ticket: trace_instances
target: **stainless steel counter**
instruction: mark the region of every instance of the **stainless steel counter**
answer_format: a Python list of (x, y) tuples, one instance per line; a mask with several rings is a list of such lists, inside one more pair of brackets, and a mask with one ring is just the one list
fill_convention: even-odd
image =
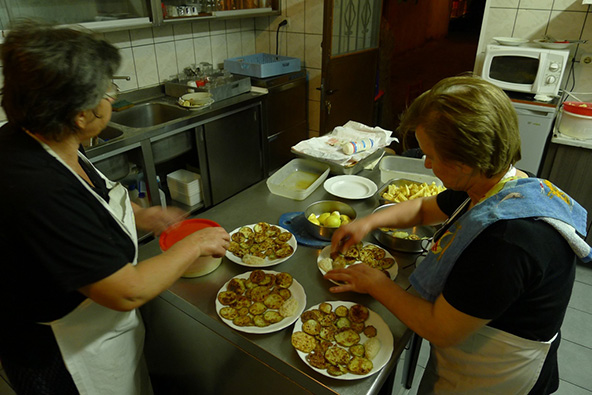
[[(154, 301), (149, 303), (142, 309), (147, 327), (147, 357), (153, 379), (163, 380), (166, 387), (176, 386), (177, 394), (192, 388), (199, 393), (228, 393), (244, 389), (244, 377), (256, 381), (261, 374), (270, 378), (264, 382), (283, 393), (346, 394), (376, 394), (394, 370), (400, 356), (412, 333), (408, 328), (371, 297), (354, 293), (331, 294), (328, 289), (332, 284), (323, 278), (316, 264), (319, 249), (298, 245), (295, 255), (283, 263), (266, 269), (291, 273), (305, 289), (307, 298), (306, 308), (324, 301), (343, 300), (361, 303), (378, 313), (390, 327), (395, 340), (394, 351), (390, 360), (383, 370), (367, 378), (348, 381), (326, 377), (313, 370), (300, 359), (290, 342), (293, 325), (276, 333), (260, 335), (239, 332), (226, 325), (216, 314), (215, 301), (217, 292), (231, 277), (250, 270), (225, 258), (218, 269), (206, 276), (194, 279), (181, 279)], [(311, 202), (328, 199), (337, 199), (320, 187), (304, 201), (296, 201), (271, 194), (264, 180), (196, 217), (214, 220), (230, 232), (239, 226), (264, 221), (277, 224), (281, 215), (287, 212), (303, 211)], [(395, 281), (406, 289), (409, 285), (408, 278), (418, 255), (393, 253), (399, 266), (399, 273)], [(376, 196), (365, 200), (348, 201), (360, 216), (368, 215), (379, 203)], [(158, 241), (154, 240), (140, 248), (140, 261), (160, 253)], [(251, 358), (253, 363), (237, 364), (238, 369), (226, 368), (219, 370), (223, 359), (235, 359), (240, 355)], [(367, 176), (380, 186), (379, 170), (364, 171), (358, 175)], [(176, 318), (159, 312), (177, 309)], [(181, 338), (175, 345), (168, 344), (173, 338)], [(170, 328), (177, 321), (182, 328)], [(202, 359), (210, 349), (207, 363)], [(369, 234), (366, 240), (377, 243)], [(220, 347), (212, 347), (213, 342), (220, 342)], [(244, 373), (253, 366), (253, 374)]]

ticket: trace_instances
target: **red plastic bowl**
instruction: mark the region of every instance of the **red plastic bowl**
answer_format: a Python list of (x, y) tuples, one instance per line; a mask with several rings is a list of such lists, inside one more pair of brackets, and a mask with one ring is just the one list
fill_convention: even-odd
[(180, 240), (195, 232), (208, 227), (220, 227), (219, 223), (206, 219), (189, 219), (183, 221), (168, 228), (160, 235), (159, 242), (161, 250), (165, 251)]
[(575, 102), (564, 102), (563, 107), (565, 111), (575, 114), (587, 116), (592, 116), (592, 103), (580, 102)]
[[(189, 219), (170, 227), (161, 234), (159, 240), (161, 250), (165, 251), (177, 242), (190, 234), (205, 228), (212, 227), (220, 227), (220, 225), (213, 221), (205, 219)], [(182, 277), (187, 278), (191, 278), (200, 277), (208, 274), (215, 270), (223, 262), (221, 257), (217, 258), (210, 256), (200, 256), (191, 264)]]

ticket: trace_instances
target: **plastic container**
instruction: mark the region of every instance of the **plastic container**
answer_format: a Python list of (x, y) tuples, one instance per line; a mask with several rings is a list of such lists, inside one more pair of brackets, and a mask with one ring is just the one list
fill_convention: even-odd
[(245, 75), (253, 77), (262, 78), (285, 74), (301, 70), (301, 63), (300, 59), (291, 57), (262, 53), (258, 53), (253, 55), (231, 58), (224, 60), (224, 69), (234, 74)]
[(379, 167), (381, 174), (381, 182), (385, 183), (393, 179), (401, 178), (402, 179), (408, 179), (422, 183), (425, 182), (429, 184), (433, 181), (437, 181), (438, 180), (431, 169), (427, 169), (424, 165), (424, 160), (420, 159), (398, 156), (385, 156), (380, 162)]
[[(167, 251), (173, 245), (187, 236), (195, 232), (208, 227), (219, 227), (220, 225), (213, 221), (205, 219), (189, 219), (170, 227), (161, 234), (159, 240), (159, 244), (162, 251)], [(193, 278), (203, 276), (212, 272), (220, 266), (222, 258), (217, 258), (210, 256), (203, 256), (198, 258), (191, 264), (182, 277), (187, 278)]]
[(201, 191), (201, 178), (200, 174), (183, 169), (180, 169), (168, 174), (167, 175), (167, 184), (170, 190), (174, 190), (183, 194), (188, 195), (193, 195)]
[(193, 206), (197, 204), (201, 203), (202, 199), (201, 192), (190, 194), (186, 194), (177, 190), (169, 188), (170, 193), (173, 200), (180, 202), (188, 206)]
[(267, 179), (267, 185), (270, 191), (274, 194), (295, 200), (304, 200), (325, 181), (330, 171), (329, 166), (312, 160), (296, 158), (290, 161)]
[(592, 139), (592, 103), (574, 102), (565, 102), (562, 107), (561, 114), (558, 125), (558, 129), (561, 134), (578, 139)]

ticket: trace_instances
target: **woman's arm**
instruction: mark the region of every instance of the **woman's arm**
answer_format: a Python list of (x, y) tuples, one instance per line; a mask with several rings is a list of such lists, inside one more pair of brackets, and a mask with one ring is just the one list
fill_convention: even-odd
[(362, 240), (370, 231), (379, 227), (388, 227), (407, 228), (419, 225), (430, 225), (442, 223), (447, 218), (446, 214), (441, 211), (436, 200), (436, 196), (415, 199), (396, 204), (388, 208), (379, 211), (363, 218), (357, 219), (346, 225), (342, 226), (336, 230), (332, 238), (332, 252), (345, 251), (351, 246)]
[(480, 319), (463, 313), (451, 306), (441, 294), (434, 303), (429, 302), (407, 292), (380, 271), (363, 264), (357, 264), (345, 269), (332, 270), (326, 274), (325, 278), (348, 283), (344, 285), (332, 287), (330, 292), (342, 292), (351, 291), (369, 294), (382, 304), (409, 328), (423, 338), (438, 346), (443, 347), (451, 346), (459, 343), (472, 333), (487, 324), (488, 320)]
[(230, 239), (228, 234), (222, 227), (212, 227), (195, 232), (176, 243), (164, 253), (138, 263), (137, 265), (128, 264), (111, 275), (95, 283), (83, 287), (78, 290), (94, 301), (106, 307), (120, 311), (127, 311), (139, 307), (155, 297), (168, 288), (182, 275), (193, 261), (201, 256), (213, 256), (218, 257), (224, 255)]

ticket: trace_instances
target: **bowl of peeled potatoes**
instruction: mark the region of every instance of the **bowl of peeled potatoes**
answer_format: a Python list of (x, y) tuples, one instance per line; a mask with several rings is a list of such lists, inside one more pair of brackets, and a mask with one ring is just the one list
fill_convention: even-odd
[[(392, 250), (403, 252), (417, 253), (426, 251), (436, 231), (436, 227), (432, 226), (417, 226), (410, 228), (404, 228), (382, 227), (373, 230), (372, 233), (375, 239), (382, 245)], [(373, 213), (389, 208), (398, 203), (393, 203), (379, 206)]]
[(306, 228), (309, 233), (316, 238), (326, 241), (330, 241), (333, 234), (337, 228), (352, 221), (356, 218), (356, 211), (349, 205), (340, 201), (326, 200), (313, 203), (307, 207), (304, 213), (306, 220)]

